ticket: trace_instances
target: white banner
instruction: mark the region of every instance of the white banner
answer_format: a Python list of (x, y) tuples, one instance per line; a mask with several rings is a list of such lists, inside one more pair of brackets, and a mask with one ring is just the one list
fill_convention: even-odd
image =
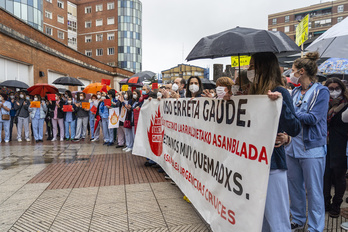
[(122, 122), (124, 122), (126, 118), (127, 110), (123, 105), (121, 108), (120, 119), (118, 119)]
[(109, 116), (108, 120), (109, 118), (108, 128), (118, 128), (119, 126), (119, 120), (120, 116), (119, 113), (119, 108), (110, 108), (109, 111)]
[(274, 146), (282, 103), (282, 98), (272, 102), (267, 96), (239, 96), (230, 101), (202, 98), (198, 100), (182, 99), (169, 99), (146, 101), (141, 109), (138, 126), (133, 149), (133, 154), (150, 158), (160, 165), (175, 182), (209, 224), (214, 231), (261, 231), (266, 197), (271, 157)]

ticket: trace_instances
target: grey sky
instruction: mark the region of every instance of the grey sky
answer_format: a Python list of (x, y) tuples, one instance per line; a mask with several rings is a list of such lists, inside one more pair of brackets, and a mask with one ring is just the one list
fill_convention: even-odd
[(163, 70), (168, 69), (181, 63), (185, 63), (212, 68), (212, 63), (222, 63), (226, 64), (230, 63), (230, 59), (226, 58), (218, 59), (205, 59), (187, 62), (185, 58), (200, 38), (239, 26), (261, 29), (267, 29), (267, 23), (268, 15), (279, 12), (304, 7), (326, 1), (314, 0), (243, 0), (239, 1), (233, 0), (141, 0), (143, 8), (143, 71), (150, 70), (158, 73)]

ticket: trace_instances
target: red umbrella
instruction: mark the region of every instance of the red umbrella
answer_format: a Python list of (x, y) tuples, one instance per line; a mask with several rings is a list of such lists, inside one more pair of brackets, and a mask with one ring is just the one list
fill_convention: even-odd
[(27, 89), (29, 93), (29, 95), (34, 95), (38, 94), (42, 97), (45, 97), (46, 94), (54, 94), (59, 92), (57, 88), (53, 86), (46, 83), (39, 83), (32, 86)]

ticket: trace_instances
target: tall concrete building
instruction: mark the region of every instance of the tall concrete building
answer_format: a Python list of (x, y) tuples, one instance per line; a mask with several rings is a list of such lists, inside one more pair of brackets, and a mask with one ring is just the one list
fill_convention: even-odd
[(0, 6), (10, 13), (24, 21), (35, 28), (40, 30), (58, 41), (90, 57), (112, 66), (118, 66), (133, 72), (137, 72), (141, 71), (142, 65), (142, 3), (138, 0), (35, 0), (0, 0)]
[(296, 28), (299, 22), (309, 13), (309, 40), (306, 42), (309, 43), (322, 34), (332, 26), (338, 23), (348, 16), (348, 0), (335, 0), (337, 1), (326, 2), (305, 7), (291, 10), (268, 15), (268, 30), (277, 31), (281, 31), (288, 35), (291, 39), (295, 40), (296, 32)]

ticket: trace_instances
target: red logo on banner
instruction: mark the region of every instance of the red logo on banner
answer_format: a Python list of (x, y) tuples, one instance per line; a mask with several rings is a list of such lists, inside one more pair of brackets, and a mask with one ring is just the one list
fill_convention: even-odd
[(151, 149), (154, 154), (154, 155), (159, 156), (162, 154), (163, 148), (163, 141), (164, 131), (162, 128), (162, 119), (160, 111), (160, 107), (158, 107), (158, 111), (155, 114), (155, 116), (152, 116), (151, 123), (149, 130), (147, 131), (148, 135), (148, 139), (150, 144)]

